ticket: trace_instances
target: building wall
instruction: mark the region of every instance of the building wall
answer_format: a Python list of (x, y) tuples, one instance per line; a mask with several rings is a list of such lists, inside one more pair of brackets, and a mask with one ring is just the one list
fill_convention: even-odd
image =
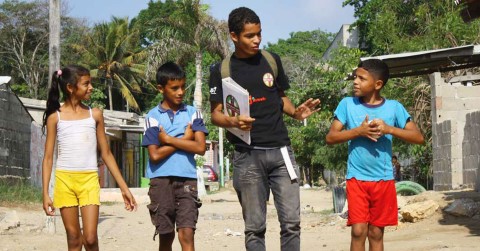
[(343, 25), (342, 25), (339, 31), (330, 45), (324, 53), (322, 57), (323, 60), (327, 60), (330, 59), (330, 56), (333, 51), (339, 47), (342, 46), (350, 48), (358, 48), (359, 46), (359, 36), (357, 27), (353, 30), (349, 32), (350, 26), (349, 24), (345, 24)]
[(480, 86), (476, 85), (468, 85), (466, 81), (453, 83), (446, 82), (439, 73), (432, 73), (430, 77), (432, 85), (432, 98), (433, 110), (432, 108), (433, 159), (434, 190), (444, 190), (464, 188), (475, 188), (480, 191), (480, 180), (479, 176), (480, 162)]
[(30, 156), (30, 129), (32, 119), (18, 98), (6, 84), (0, 84), (0, 178), (29, 178), (30, 174), (29, 156)]
[[(41, 188), (42, 186), (42, 164), (44, 153), (44, 148), (46, 136), (42, 133), (41, 126), (35, 122), (31, 122), (31, 133), (30, 156), (30, 170), (31, 184), (36, 187)], [(56, 163), (56, 153), (53, 158), (55, 158), (53, 163)], [(53, 184), (53, 182), (50, 183)], [(53, 177), (55, 176), (50, 176)]]

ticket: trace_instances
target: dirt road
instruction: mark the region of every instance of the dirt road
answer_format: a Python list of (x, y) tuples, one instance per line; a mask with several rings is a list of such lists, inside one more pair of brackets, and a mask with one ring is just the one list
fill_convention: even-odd
[[(417, 223), (402, 223), (396, 228), (387, 228), (385, 236), (385, 250), (457, 250), (461, 251), (480, 250), (480, 220), (469, 218), (460, 218), (443, 215), (440, 210), (432, 217)], [(241, 209), (235, 194), (232, 189), (226, 189), (207, 196), (203, 199), (195, 240), (197, 250), (206, 251), (226, 250), (231, 251), (244, 250), (243, 220), (241, 214)], [(141, 202), (138, 211), (132, 213), (124, 210), (122, 204), (114, 203), (104, 203), (100, 209), (99, 237), (100, 249), (108, 251), (139, 250), (158, 250), (158, 241), (152, 240), (154, 230), (151, 224), (146, 205), (148, 201), (145, 189), (135, 190), (136, 197)], [(332, 213), (332, 201), (331, 192), (320, 189), (301, 189), (302, 225), (302, 250), (330, 250), (334, 251), (349, 250), (350, 228), (345, 226), (345, 220)], [(26, 251), (37, 250), (44, 251), (66, 250), (66, 238), (60, 216), (56, 216), (55, 234), (46, 233), (43, 229), (46, 219), (40, 205), (26, 207), (0, 207), (0, 221), (6, 213), (15, 211), (20, 221), (20, 226), (9, 230), (0, 230), (0, 251)], [(267, 231), (266, 236), (267, 250), (280, 250), (279, 241), (279, 227), (273, 202), (268, 207)], [(174, 250), (180, 250), (179, 242), (175, 239)]]

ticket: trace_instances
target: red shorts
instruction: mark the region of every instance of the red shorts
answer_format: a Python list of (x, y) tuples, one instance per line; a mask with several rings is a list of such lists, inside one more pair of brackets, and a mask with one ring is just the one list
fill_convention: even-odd
[(398, 225), (398, 210), (395, 184), (394, 180), (382, 181), (360, 181), (353, 178), (348, 180), (347, 181), (346, 186), (348, 206), (348, 219), (347, 224), (348, 226), (360, 223), (367, 223), (379, 227)]

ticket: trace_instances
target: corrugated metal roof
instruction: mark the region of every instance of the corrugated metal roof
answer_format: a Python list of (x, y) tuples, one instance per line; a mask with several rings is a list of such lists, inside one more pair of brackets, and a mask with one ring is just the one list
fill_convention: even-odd
[(442, 72), (474, 67), (480, 66), (480, 45), (468, 45), (451, 48), (414, 52), (378, 56), (374, 57), (367, 57), (361, 58), (362, 61), (373, 58), (381, 59), (389, 66), (391, 78), (429, 74), (435, 72)]

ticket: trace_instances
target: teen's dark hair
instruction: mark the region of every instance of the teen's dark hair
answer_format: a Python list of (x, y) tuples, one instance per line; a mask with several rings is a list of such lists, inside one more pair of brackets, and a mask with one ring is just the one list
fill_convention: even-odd
[(175, 63), (171, 62), (166, 62), (158, 68), (156, 75), (156, 81), (158, 85), (164, 86), (168, 83), (169, 79), (170, 81), (175, 80), (181, 80), (186, 78), (186, 75), (184, 71), (180, 66)]
[(386, 84), (389, 78), (389, 69), (386, 63), (379, 59), (367, 59), (369, 60), (362, 61), (358, 64), (358, 68), (362, 68), (369, 72), (369, 73), (373, 75), (378, 79), (383, 81), (383, 86)]
[(231, 11), (229, 15), (228, 22), (229, 32), (233, 32), (238, 35), (243, 31), (244, 25), (250, 23), (255, 24), (259, 24), (260, 20), (256, 13), (252, 10), (248, 8), (244, 7), (240, 7)]
[(63, 95), (63, 100), (67, 99), (70, 95), (67, 90), (67, 84), (71, 84), (75, 87), (81, 76), (90, 76), (89, 70), (81, 66), (75, 65), (70, 65), (54, 72), (52, 76), (52, 83), (48, 93), (48, 96), (46, 105), (46, 109), (44, 113), (43, 118), (42, 132), (45, 134), (45, 129), (49, 115), (59, 110), (60, 106), (60, 89)]

